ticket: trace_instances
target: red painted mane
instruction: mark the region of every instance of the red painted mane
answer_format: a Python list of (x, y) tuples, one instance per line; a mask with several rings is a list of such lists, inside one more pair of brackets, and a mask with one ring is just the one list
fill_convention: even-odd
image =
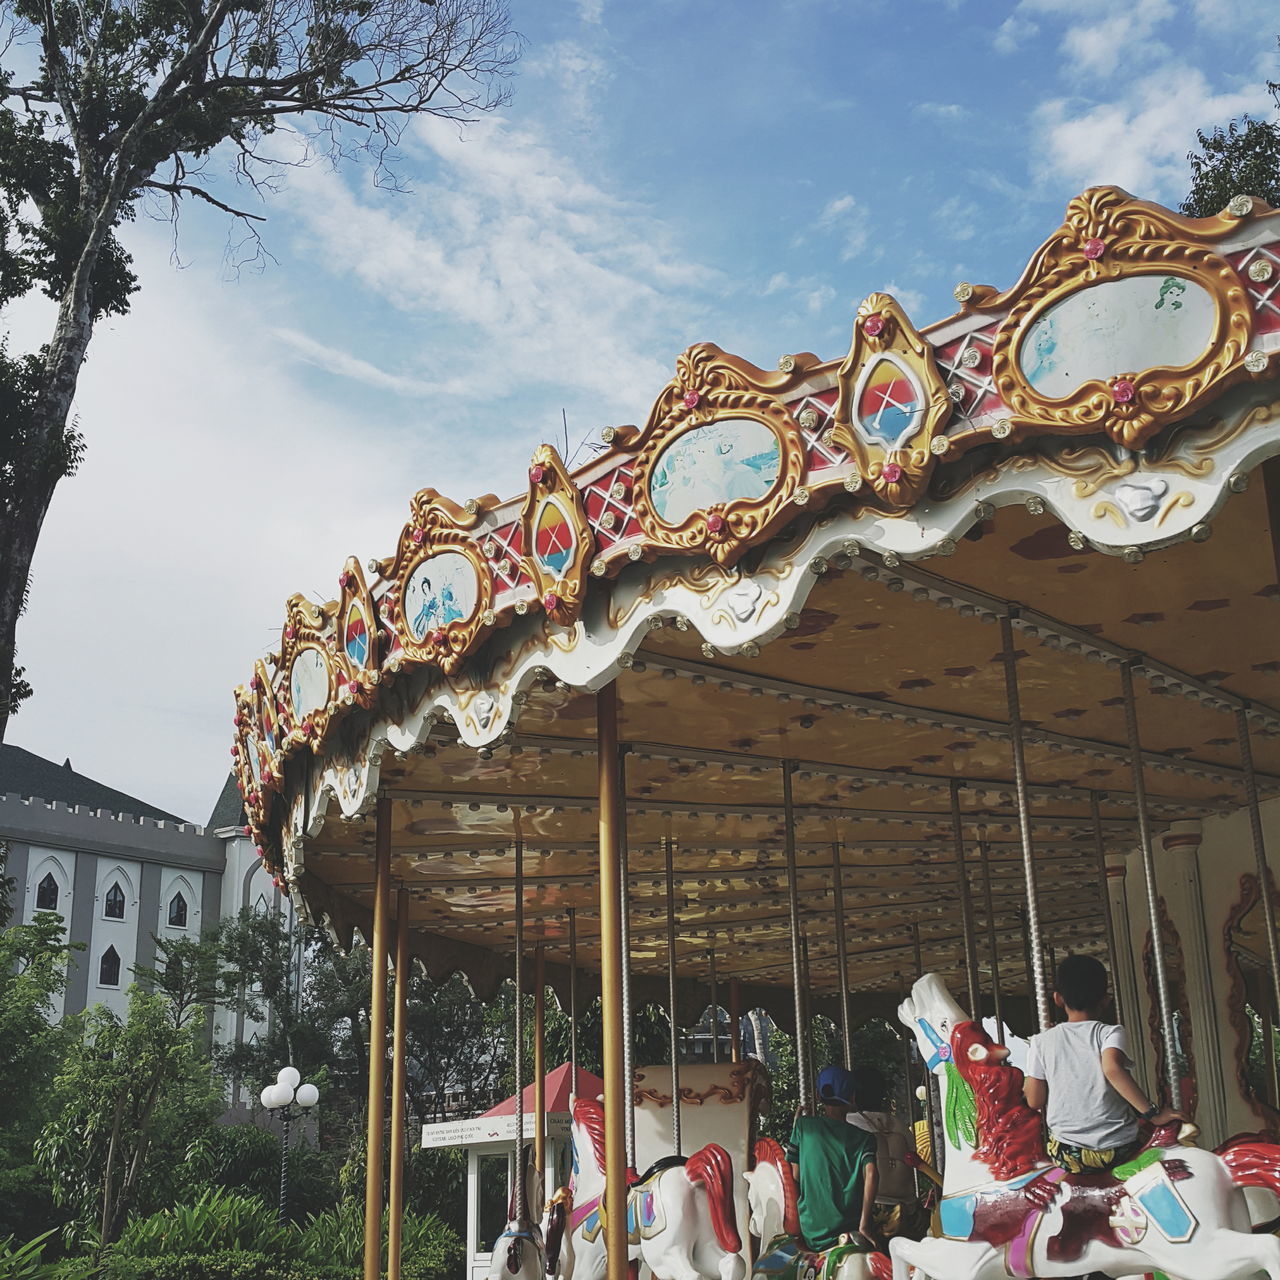
[(772, 1164), (778, 1169), (784, 1191), (784, 1210), (783, 1229), (788, 1235), (801, 1239), (801, 1232), (798, 1215), (798, 1194), (793, 1174), (782, 1147), (775, 1139), (762, 1137), (756, 1140), (753, 1154), (756, 1167), (763, 1163)]
[(688, 1158), (683, 1170), (691, 1183), (702, 1183), (706, 1187), (712, 1225), (717, 1240), (726, 1253), (737, 1253), (743, 1248), (737, 1227), (735, 1206), (733, 1200), (733, 1174), (731, 1158), (723, 1147), (713, 1143), (705, 1146)]
[(587, 1133), (593, 1148), (597, 1170), (602, 1173), (606, 1170), (604, 1109), (602, 1103), (595, 1099), (577, 1098), (573, 1106), (573, 1121)]
[[(976, 1022), (968, 1021), (957, 1024), (951, 1035), (953, 1060), (961, 1076), (973, 1089), (977, 1106), (978, 1145), (975, 1155), (990, 1168), (997, 1181), (1004, 1181), (1018, 1177), (1048, 1163), (1040, 1115), (1026, 1105), (1023, 1094), (1024, 1073), (1008, 1064), (1007, 1055)], [(977, 1046), (982, 1053), (975, 1058), (970, 1053)]]

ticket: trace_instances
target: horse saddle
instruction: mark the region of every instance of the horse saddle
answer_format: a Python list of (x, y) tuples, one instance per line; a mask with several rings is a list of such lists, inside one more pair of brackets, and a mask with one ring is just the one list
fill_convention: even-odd
[(660, 1157), (651, 1164), (643, 1173), (629, 1178), (629, 1184), (633, 1186), (643, 1184), (667, 1169), (675, 1167), (682, 1167), (688, 1162), (686, 1157), (672, 1154)]

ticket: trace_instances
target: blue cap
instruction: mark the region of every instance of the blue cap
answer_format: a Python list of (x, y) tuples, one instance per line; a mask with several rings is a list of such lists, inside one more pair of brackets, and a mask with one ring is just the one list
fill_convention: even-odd
[(825, 1067), (819, 1074), (817, 1080), (819, 1099), (822, 1103), (838, 1103), (848, 1106), (852, 1106), (855, 1095), (855, 1084), (853, 1074), (841, 1066), (832, 1066)]

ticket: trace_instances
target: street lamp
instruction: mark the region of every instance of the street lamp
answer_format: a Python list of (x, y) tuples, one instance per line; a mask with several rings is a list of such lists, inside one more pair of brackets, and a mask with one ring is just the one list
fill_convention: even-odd
[(310, 1083), (301, 1083), (300, 1073), (293, 1066), (284, 1066), (278, 1073), (276, 1082), (261, 1091), (260, 1100), (265, 1109), (281, 1112), (283, 1130), (278, 1217), (279, 1224), (283, 1226), (286, 1221), (290, 1122), (296, 1117), (300, 1117), (317, 1104), (319, 1095), (316, 1086)]

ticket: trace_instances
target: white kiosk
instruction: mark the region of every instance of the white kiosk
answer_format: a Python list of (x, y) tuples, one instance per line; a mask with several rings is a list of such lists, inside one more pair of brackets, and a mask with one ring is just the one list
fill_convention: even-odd
[[(516, 1123), (516, 1099), (514, 1095), (476, 1118), (424, 1125), (421, 1146), (432, 1149), (463, 1147), (467, 1149), (467, 1189), (466, 1280), (485, 1280), (489, 1270), (493, 1242), (505, 1230), (511, 1191)], [(542, 1172), (542, 1186), (553, 1189), (568, 1182), (571, 1166), (570, 1100), (572, 1096), (599, 1098), (603, 1090), (603, 1080), (579, 1067), (575, 1085), (567, 1062), (546, 1075), (546, 1165)], [(534, 1086), (531, 1082), (523, 1091), (524, 1133), (526, 1145), (531, 1146), (535, 1137)]]

